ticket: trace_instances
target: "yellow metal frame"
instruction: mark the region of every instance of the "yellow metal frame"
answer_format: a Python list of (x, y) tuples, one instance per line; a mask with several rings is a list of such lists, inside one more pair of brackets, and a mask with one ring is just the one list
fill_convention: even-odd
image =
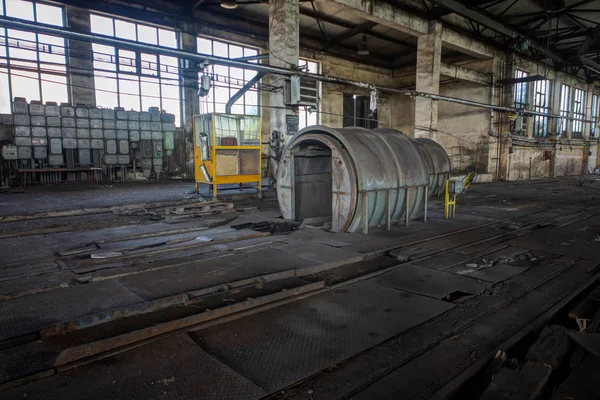
[[(219, 184), (239, 184), (256, 182), (258, 192), (262, 192), (262, 160), (261, 153), (262, 149), (260, 145), (256, 146), (216, 146), (215, 119), (215, 115), (229, 115), (221, 113), (210, 113), (211, 123), (211, 144), (210, 148), (211, 156), (211, 160), (202, 160), (200, 145), (197, 143), (196, 118), (193, 118), (194, 154), (194, 164), (195, 192), (198, 192), (198, 183), (210, 184), (212, 187), (213, 197), (216, 198)], [(258, 160), (258, 174), (238, 175), (217, 175), (217, 159), (216, 157), (218, 150), (257, 150), (259, 155)], [(200, 168), (204, 165), (208, 173), (212, 180), (208, 181), (205, 178)], [(259, 117), (259, 127), (262, 127), (262, 117)]]
[[(444, 212), (445, 219), (454, 218), (456, 209), (457, 194), (453, 193), (452, 196), (449, 192), (449, 187), (450, 179), (447, 179), (445, 183), (445, 189)], [(474, 179), (475, 175), (474, 173), (468, 173), (461, 181), (463, 185), (462, 193), (465, 193)], [(452, 206), (452, 212), (449, 211)]]

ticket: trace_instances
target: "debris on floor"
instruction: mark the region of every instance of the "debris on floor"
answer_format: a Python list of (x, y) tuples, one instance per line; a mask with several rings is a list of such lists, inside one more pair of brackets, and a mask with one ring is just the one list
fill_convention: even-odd
[(254, 223), (250, 222), (236, 225), (231, 225), (231, 228), (238, 230), (245, 229), (249, 229), (260, 232), (267, 232), (273, 235), (289, 234), (297, 229), (298, 225), (292, 222), (273, 222), (263, 221), (265, 222)]

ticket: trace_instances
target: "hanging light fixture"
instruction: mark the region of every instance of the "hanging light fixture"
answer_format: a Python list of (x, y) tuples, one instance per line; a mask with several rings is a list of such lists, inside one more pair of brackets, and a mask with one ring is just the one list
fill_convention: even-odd
[(367, 47), (367, 38), (365, 34), (363, 34), (361, 43), (360, 44), (358, 48), (357, 54), (361, 56), (365, 56), (370, 54), (370, 53)]
[(238, 6), (236, 0), (224, 0), (220, 2), (220, 6), (223, 8), (228, 9), (236, 9)]

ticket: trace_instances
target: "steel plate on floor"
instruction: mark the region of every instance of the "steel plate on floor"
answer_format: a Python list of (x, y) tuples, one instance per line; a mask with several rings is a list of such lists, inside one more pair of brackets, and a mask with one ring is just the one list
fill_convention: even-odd
[(67, 288), (0, 301), (0, 340), (35, 332), (55, 323), (70, 321), (79, 317), (140, 303), (145, 301), (133, 293), (116, 281), (112, 280)]
[(468, 276), (458, 275), (454, 273), (429, 269), (411, 265), (403, 265), (397, 269), (373, 279), (377, 283), (410, 292), (439, 299), (444, 298), (454, 292), (458, 291), (474, 295), (479, 293), (491, 284)]
[(197, 332), (198, 341), (208, 352), (264, 389), (269, 392), (282, 388), (342, 361), (397, 334), (423, 322), (451, 308), (451, 304), (405, 292), (367, 281), (362, 281), (308, 299)]
[(528, 267), (515, 266), (504, 264), (496, 264), (492, 266), (480, 269), (474, 268), (470, 268), (466, 266), (456, 266), (446, 270), (446, 271), (487, 281), (495, 283), (504, 281), (527, 270)]

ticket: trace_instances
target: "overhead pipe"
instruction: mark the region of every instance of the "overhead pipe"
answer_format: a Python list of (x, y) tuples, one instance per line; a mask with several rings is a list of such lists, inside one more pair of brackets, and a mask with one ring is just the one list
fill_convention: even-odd
[[(174, 49), (166, 48), (108, 36), (89, 33), (76, 32), (68, 29), (45, 24), (33, 24), (17, 19), (4, 16), (0, 16), (0, 27), (56, 36), (71, 40), (83, 41), (118, 47), (123, 47), (137, 51), (156, 53), (181, 59), (193, 60), (199, 63), (203, 63), (226, 66), (285, 76), (298, 76), (311, 78), (323, 82), (359, 87), (366, 89), (417, 97), (429, 98), (433, 100), (442, 101), (498, 111), (529, 115), (533, 115), (574, 120), (574, 117), (562, 117), (558, 115), (488, 104), (430, 93), (407, 89), (397, 89), (372, 85), (365, 83), (339, 78), (305, 72), (300, 70), (278, 67), (195, 53)], [(594, 122), (589, 119), (582, 122)]]
[(225, 111), (227, 114), (231, 114), (231, 109), (234, 103), (246, 93), (250, 89), (257, 83), (259, 82), (261, 78), (266, 74), (262, 72), (259, 72), (251, 79), (231, 97), (228, 101), (225, 106)]

